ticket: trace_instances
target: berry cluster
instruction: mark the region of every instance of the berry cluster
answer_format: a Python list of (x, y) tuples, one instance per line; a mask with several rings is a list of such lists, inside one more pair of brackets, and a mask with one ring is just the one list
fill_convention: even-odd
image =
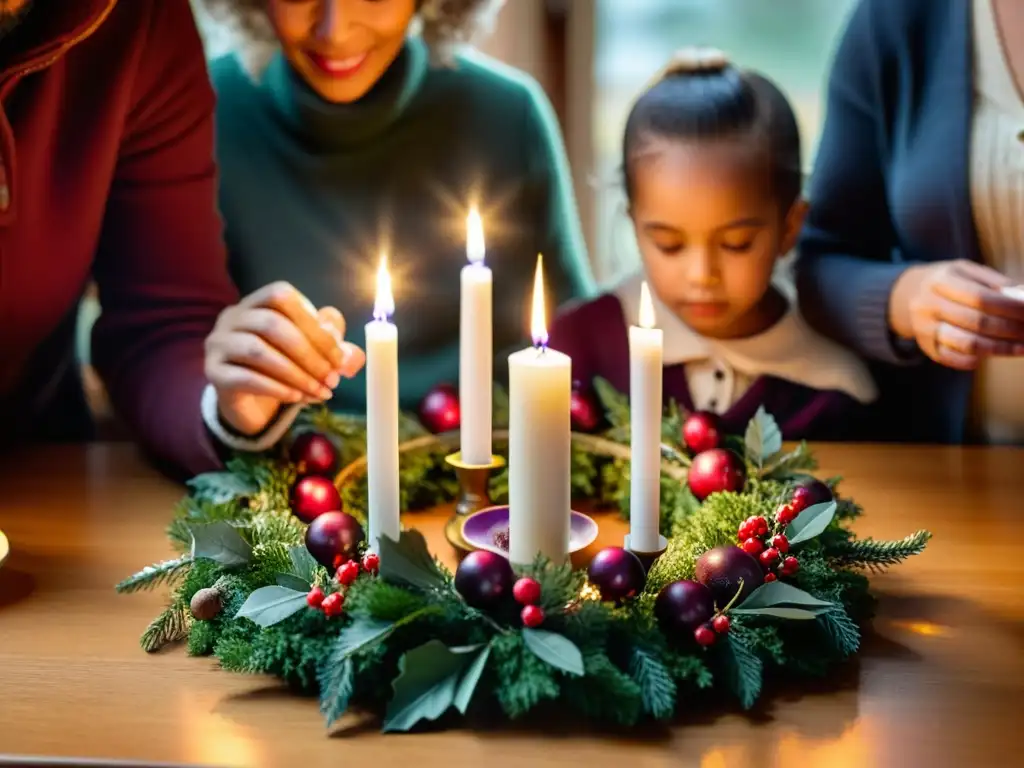
[(528, 577), (522, 577), (516, 581), (513, 587), (513, 598), (523, 607), (520, 615), (524, 625), (531, 628), (539, 626), (545, 619), (543, 608), (538, 605), (541, 595), (541, 585), (535, 580)]
[(752, 516), (739, 525), (738, 536), (741, 548), (746, 552), (759, 560), (765, 571), (765, 582), (775, 581), (779, 576), (793, 576), (799, 569), (799, 562), (797, 558), (789, 554), (789, 542), (783, 531), (805, 509), (813, 503), (812, 492), (806, 487), (798, 486), (794, 491), (790, 502), (782, 504), (778, 507), (771, 523), (762, 516)]
[(698, 627), (694, 632), (694, 638), (699, 645), (706, 647), (713, 645), (717, 640), (718, 635), (724, 635), (729, 631), (731, 624), (730, 619), (725, 615), (723, 611), (714, 616), (710, 621)]
[[(328, 617), (338, 616), (342, 613), (345, 600), (344, 594), (341, 590), (327, 594), (320, 586), (314, 586), (306, 596), (306, 601), (309, 606), (322, 611)], [(352, 585), (360, 575), (360, 564), (355, 560), (349, 560), (340, 564), (336, 570), (335, 579), (340, 587), (346, 588)], [(370, 574), (376, 574), (379, 569), (379, 557), (375, 553), (369, 552), (362, 557), (362, 570)]]

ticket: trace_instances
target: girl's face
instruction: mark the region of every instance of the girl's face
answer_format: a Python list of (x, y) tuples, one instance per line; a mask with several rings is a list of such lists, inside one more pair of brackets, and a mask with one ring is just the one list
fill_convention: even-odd
[(695, 144), (654, 139), (633, 162), (633, 196), (630, 212), (652, 290), (689, 326), (703, 336), (725, 338), (749, 335), (764, 329), (766, 304), (775, 261), (793, 247), (804, 217), (804, 203), (795, 204), (792, 211), (781, 211), (772, 193), (762, 151), (729, 142)]
[(416, 11), (417, 0), (268, 0), (269, 17), (288, 60), (314, 91), (327, 101), (335, 103), (350, 103), (358, 100), (370, 90), (397, 57), (403, 46), (408, 28)]

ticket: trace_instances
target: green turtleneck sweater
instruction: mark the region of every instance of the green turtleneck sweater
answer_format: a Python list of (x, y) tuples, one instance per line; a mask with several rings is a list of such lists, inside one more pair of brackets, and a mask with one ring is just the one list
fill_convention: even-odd
[[(543, 253), (549, 306), (591, 293), (592, 281), (558, 124), (540, 87), (526, 76), (474, 53), (458, 58), (455, 68), (430, 67), (424, 43), (414, 37), (375, 88), (356, 104), (338, 105), (322, 101), (277, 54), (259, 82), (254, 82), (231, 56), (214, 61), (211, 70), (217, 94), (217, 149), (221, 178), (220, 200), (233, 276), (244, 295), (277, 279), (291, 282), (317, 306), (334, 305), (347, 317), (347, 338), (362, 347), (365, 323), (371, 319), (375, 271), (382, 248), (387, 252), (393, 280), (399, 336), (401, 406), (412, 410), (437, 383), (458, 383), (459, 295), (460, 271), (466, 263), (465, 218), (471, 204), (478, 204), (484, 221), (488, 263), (494, 273), (494, 347), (497, 379), (505, 380), (507, 354), (524, 344), (528, 329), (528, 306), (537, 255)], [(336, 409), (359, 412), (365, 408), (365, 377), (341, 383), (331, 404)]]

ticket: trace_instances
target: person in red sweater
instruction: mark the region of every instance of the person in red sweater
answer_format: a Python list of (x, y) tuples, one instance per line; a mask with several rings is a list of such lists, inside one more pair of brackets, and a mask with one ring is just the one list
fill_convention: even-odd
[[(239, 300), (228, 274), (216, 203), (213, 134), (214, 99), (201, 43), (188, 0), (83, 0), (33, 3), (29, 0), (9, 0), (0, 6), (0, 433), (0, 444), (7, 448), (32, 440), (87, 440), (92, 428), (73, 351), (77, 304), (89, 279), (96, 281), (102, 313), (94, 329), (92, 360), (107, 388), (112, 405), (150, 455), (171, 472), (192, 474), (219, 466), (219, 449), (202, 421), (200, 401), (205, 384), (203, 343), (224, 308)], [(277, 285), (263, 300), (320, 349), (339, 348), (329, 328), (301, 321), (308, 309), (295, 289)]]

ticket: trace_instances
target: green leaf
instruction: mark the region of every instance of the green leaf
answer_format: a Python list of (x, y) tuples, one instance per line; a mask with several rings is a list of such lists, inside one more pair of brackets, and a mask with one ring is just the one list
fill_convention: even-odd
[(233, 472), (225, 471), (220, 471), (201, 474), (189, 480), (186, 484), (191, 489), (193, 497), (199, 500), (220, 504), (251, 495), (258, 491), (257, 485), (247, 478)]
[(785, 534), (791, 545), (805, 542), (819, 535), (826, 529), (836, 513), (837, 506), (834, 500), (813, 505), (803, 510), (787, 528)]
[(310, 585), (313, 581), (318, 564), (309, 552), (304, 545), (297, 545), (289, 548), (289, 555), (292, 565), (292, 574)]
[(399, 661), (399, 673), (393, 684), (394, 696), (388, 704), (383, 726), (384, 732), (407, 731), (422, 720), (435, 720), (446, 712), (455, 702), (460, 674), (466, 661), (464, 655), (454, 653), (438, 640), (432, 640), (405, 653)]
[(612, 427), (618, 428), (628, 426), (630, 422), (630, 408), (627, 396), (619, 392), (605, 379), (601, 377), (595, 377), (593, 381), (594, 390), (603, 408), (605, 415)]
[(331, 664), (338, 663), (344, 660), (384, 639), (398, 625), (394, 622), (359, 617), (341, 632), (331, 652), (330, 659)]
[(784, 606), (774, 606), (770, 607), (747, 609), (732, 609), (732, 613), (739, 615), (750, 616), (770, 616), (778, 618), (798, 620), (814, 620), (820, 613), (800, 608)]
[(252, 557), (252, 548), (230, 523), (220, 521), (208, 524), (188, 527), (192, 535), (192, 546), (191, 553), (192, 559), (209, 559), (225, 566), (234, 566), (248, 564)]
[(278, 573), (275, 580), (278, 586), (284, 587), (293, 590), (300, 591), (306, 594), (310, 591), (311, 587), (310, 583), (290, 573)]
[(307, 592), (294, 590), (286, 587), (273, 585), (260, 588), (251, 593), (236, 614), (235, 618), (248, 618), (260, 626), (266, 628), (283, 621), (306, 607), (306, 600)]
[(331, 726), (346, 712), (354, 690), (355, 675), (354, 670), (354, 661), (350, 658), (346, 658), (337, 664), (322, 666), (318, 675), (320, 686), (320, 712), (324, 716), (327, 728)]
[[(486, 645), (475, 657), (465, 670), (460, 678), (455, 692), (454, 701), (455, 706), (461, 714), (465, 714), (480, 679), (486, 666), (492, 646)], [(479, 645), (465, 649), (452, 649), (457, 652), (471, 652), (479, 649)]]
[(639, 687), (644, 710), (654, 718), (660, 720), (670, 719), (674, 713), (677, 694), (677, 687), (668, 668), (651, 650), (638, 645), (633, 647), (630, 663), (630, 675)]
[(175, 559), (164, 561), (160, 563), (146, 567), (130, 577), (117, 584), (115, 588), (116, 592), (123, 594), (131, 593), (154, 588), (161, 585), (172, 584), (181, 576), (184, 569), (191, 564), (191, 557), (183, 556)]
[(785, 480), (794, 478), (800, 473), (813, 471), (818, 468), (818, 463), (806, 441), (801, 441), (795, 449), (775, 458), (770, 467), (767, 467), (764, 476), (769, 479)]
[(720, 651), (725, 670), (725, 677), (728, 687), (739, 700), (744, 709), (749, 709), (753, 706), (760, 694), (763, 682), (763, 666), (762, 662), (738, 632), (730, 632), (725, 637), (725, 642), (720, 644)]
[(829, 638), (833, 646), (839, 654), (845, 657), (853, 655), (859, 649), (861, 636), (859, 628), (842, 607), (836, 606), (833, 610), (827, 611), (818, 616), (817, 620)]
[(802, 590), (789, 584), (779, 581), (775, 581), (762, 584), (756, 589), (741, 603), (729, 612), (744, 615), (770, 608), (796, 608), (815, 614), (831, 609), (835, 606), (829, 602), (821, 600)]
[(578, 647), (570, 640), (562, 635), (545, 630), (526, 628), (522, 628), (522, 634), (526, 647), (540, 659), (551, 666), (574, 676), (581, 676), (585, 673), (582, 655)]
[(393, 583), (402, 584), (425, 590), (441, 589), (445, 584), (445, 580), (436, 563), (430, 554), (423, 535), (414, 530), (401, 531), (398, 542), (382, 535), (378, 540), (380, 564), (379, 569), (380, 578)]
[(748, 424), (745, 434), (745, 446), (748, 459), (759, 466), (763, 466), (766, 462), (780, 452), (782, 448), (782, 435), (776, 420), (760, 406), (754, 416)]

